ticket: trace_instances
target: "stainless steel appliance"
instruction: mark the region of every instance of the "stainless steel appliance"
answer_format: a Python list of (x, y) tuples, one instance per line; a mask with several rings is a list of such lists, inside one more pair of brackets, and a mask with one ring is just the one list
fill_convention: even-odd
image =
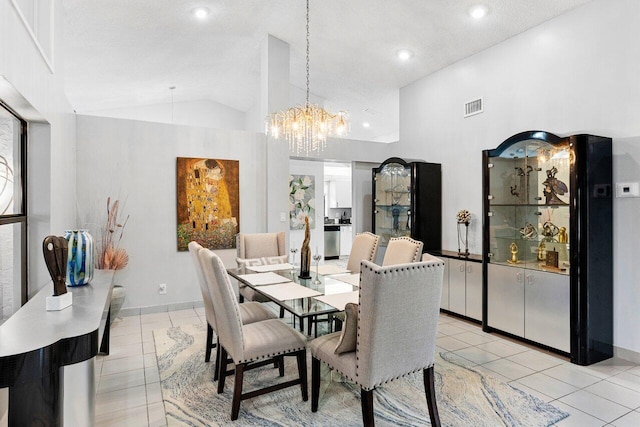
[(339, 258), (340, 252), (340, 225), (324, 225), (324, 259), (335, 259)]

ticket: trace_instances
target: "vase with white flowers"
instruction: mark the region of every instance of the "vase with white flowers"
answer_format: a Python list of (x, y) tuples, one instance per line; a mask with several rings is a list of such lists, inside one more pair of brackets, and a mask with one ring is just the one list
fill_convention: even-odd
[[(469, 225), (471, 221), (471, 214), (467, 209), (459, 210), (456, 216), (457, 221), (458, 243), (458, 256), (469, 257), (468, 242), (468, 231)], [(463, 232), (462, 229), (464, 225), (464, 240), (462, 236)], [(464, 246), (464, 251), (461, 250), (461, 246)]]
[[(107, 216), (106, 221), (101, 231), (101, 236), (97, 243), (95, 267), (99, 269), (116, 270), (120, 270), (126, 267), (129, 261), (129, 257), (127, 251), (121, 246), (124, 230), (129, 218), (129, 214), (122, 220), (119, 210), (121, 202), (117, 199), (112, 202), (108, 196), (106, 205), (107, 209)], [(126, 291), (121, 285), (114, 285), (111, 302), (111, 323), (115, 320), (124, 302)]]

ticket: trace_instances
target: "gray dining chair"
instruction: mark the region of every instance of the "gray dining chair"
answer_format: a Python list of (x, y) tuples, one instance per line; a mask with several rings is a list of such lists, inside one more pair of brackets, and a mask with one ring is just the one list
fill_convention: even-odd
[[(238, 268), (273, 264), (288, 263), (288, 256), (286, 246), (286, 236), (285, 232), (278, 232), (276, 233), (238, 233), (236, 236), (236, 248), (237, 252), (236, 261)], [(250, 287), (240, 283), (239, 285), (240, 302), (246, 300), (251, 301), (266, 302), (270, 300)]]
[(391, 238), (388, 243), (386, 251), (382, 262), (382, 266), (386, 266), (420, 261), (423, 247), (423, 242), (411, 238), (404, 235), (403, 237)]
[(312, 357), (312, 412), (317, 412), (319, 401), (320, 377), (320, 363), (323, 362), (361, 388), (361, 401), (364, 426), (374, 426), (373, 391), (384, 384), (407, 375), (422, 371), (428, 409), (432, 426), (440, 426), (434, 384), (435, 346), (444, 270), (444, 262), (438, 261), (411, 263), (382, 267), (367, 261), (362, 262), (358, 304), (350, 317), (348, 309), (343, 331), (323, 336), (310, 342), (310, 349)]
[(370, 232), (364, 232), (355, 235), (346, 268), (353, 273), (359, 273), (360, 269), (360, 264), (362, 260), (366, 260), (374, 262), (376, 257), (380, 241), (380, 237)]
[[(239, 313), (240, 305), (235, 297), (228, 274), (219, 257), (211, 251), (201, 250), (199, 254), (205, 277), (213, 302), (221, 355), (218, 370), (218, 393), (223, 393), (227, 369), (228, 357), (235, 366), (235, 377), (232, 403), (231, 420), (237, 420), (241, 401), (246, 399), (292, 386), (300, 384), (303, 400), (308, 401), (307, 380), (306, 339), (303, 335), (278, 319), (271, 319), (249, 324), (243, 324)], [(299, 378), (249, 392), (243, 393), (244, 371), (269, 363), (275, 359), (283, 360), (283, 356), (295, 356), (297, 360)]]
[[(214, 375), (214, 381), (218, 379), (218, 369), (220, 354), (218, 344), (213, 342), (213, 335), (217, 330), (213, 304), (209, 289), (205, 280), (203, 268), (198, 255), (201, 250), (209, 250), (204, 248), (194, 240), (188, 244), (188, 249), (194, 265), (198, 282), (203, 300), (205, 311), (205, 315), (207, 322), (207, 335), (205, 347), (205, 362), (209, 362), (212, 348), (217, 348), (216, 355)], [(254, 302), (248, 302), (239, 305), (239, 313), (242, 320), (243, 324), (249, 324), (268, 319), (273, 319), (277, 317), (274, 313), (260, 303)]]

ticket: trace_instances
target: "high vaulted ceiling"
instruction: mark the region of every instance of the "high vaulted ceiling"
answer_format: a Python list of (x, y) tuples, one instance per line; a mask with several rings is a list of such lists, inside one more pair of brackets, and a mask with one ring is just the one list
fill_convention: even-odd
[[(171, 102), (170, 86), (175, 86), (174, 101), (211, 100), (245, 112), (257, 104), (261, 46), (268, 33), (291, 44), (291, 83), (302, 90), (305, 86), (305, 0), (63, 0), (65, 11), (65, 77), (67, 96), (77, 113)], [(591, 0), (311, 0), (310, 26), (311, 38), (310, 62), (312, 95), (325, 99), (333, 111), (346, 108), (352, 118), (350, 138), (386, 142), (398, 140), (399, 112), (399, 88), (464, 58), (468, 57)], [(484, 19), (476, 20), (469, 15), (470, 8), (479, 3), (487, 5), (489, 13)], [(198, 21), (191, 12), (198, 6), (206, 6), (212, 12), (206, 20)], [(395, 54), (401, 49), (410, 49), (414, 56), (403, 63)], [(369, 128), (362, 127), (363, 122), (371, 123)]]

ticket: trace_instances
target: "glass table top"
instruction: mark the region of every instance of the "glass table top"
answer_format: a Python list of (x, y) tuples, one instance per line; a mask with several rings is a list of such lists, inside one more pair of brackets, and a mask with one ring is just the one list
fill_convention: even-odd
[[(238, 280), (239, 282), (248, 286), (265, 296), (275, 303), (289, 311), (296, 316), (301, 317), (308, 317), (341, 311), (334, 307), (318, 300), (314, 297), (299, 298), (295, 299), (278, 300), (260, 290), (261, 286), (256, 286), (251, 284), (240, 276), (248, 274), (258, 274), (247, 268), (234, 268), (227, 270), (230, 276)], [(316, 279), (315, 269), (312, 268), (310, 279), (302, 279), (298, 277), (299, 269), (276, 271), (273, 272), (297, 284), (319, 292), (323, 295), (329, 295), (357, 291), (358, 287), (337, 279), (342, 276), (349, 276), (349, 274), (339, 274), (328, 276), (318, 275), (317, 277), (320, 283), (315, 283)]]

